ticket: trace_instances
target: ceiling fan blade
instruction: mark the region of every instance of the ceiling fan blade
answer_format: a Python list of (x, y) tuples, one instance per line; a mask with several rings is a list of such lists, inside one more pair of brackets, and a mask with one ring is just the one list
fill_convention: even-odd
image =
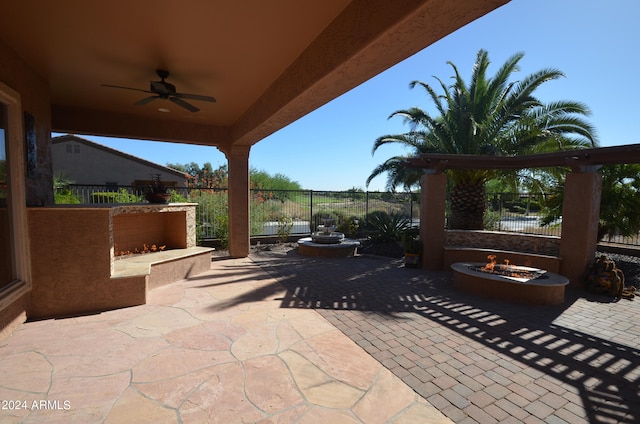
[(183, 99), (185, 99), (203, 101), (212, 102), (216, 102), (216, 100), (214, 97), (201, 95), (193, 94), (179, 93), (175, 93), (174, 96)]
[(184, 101), (179, 98), (172, 96), (168, 98), (170, 99), (169, 100), (178, 105), (190, 111), (191, 112), (198, 112), (200, 109)]
[(136, 106), (140, 106), (145, 105), (156, 99), (160, 98), (160, 96), (156, 95), (154, 96), (147, 97), (135, 103)]
[(124, 89), (142, 92), (148, 93), (152, 93), (151, 91), (140, 89), (128, 87), (119, 86), (113, 85), (101, 84), (101, 86), (112, 88), (115, 88)]

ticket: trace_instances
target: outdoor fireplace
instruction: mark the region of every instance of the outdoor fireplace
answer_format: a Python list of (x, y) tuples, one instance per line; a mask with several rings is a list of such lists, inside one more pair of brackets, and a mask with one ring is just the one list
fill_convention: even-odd
[(454, 285), (456, 289), (492, 299), (501, 300), (515, 303), (537, 305), (555, 305), (564, 303), (565, 286), (570, 282), (566, 277), (537, 268), (513, 265), (506, 259), (504, 264), (497, 264), (496, 255), (488, 255), (489, 263), (465, 262), (453, 263), (451, 267), (454, 273)]
[(114, 256), (125, 256), (129, 254), (146, 253), (175, 249), (187, 248), (187, 239), (186, 211), (182, 210), (174, 211), (168, 210), (161, 213), (153, 211), (142, 210), (137, 213), (121, 213), (113, 216), (113, 234)]
[[(40, 259), (32, 266), (31, 317), (37, 319), (96, 312), (130, 306), (144, 304), (149, 290), (208, 270), (211, 262), (210, 248), (196, 246), (195, 204), (172, 204), (164, 205), (142, 204), (127, 205), (63, 206), (29, 208), (28, 213), (30, 232), (47, 243), (33, 243), (32, 252)], [(144, 249), (144, 245), (166, 246), (165, 250), (143, 255), (116, 258), (116, 247), (122, 251)]]

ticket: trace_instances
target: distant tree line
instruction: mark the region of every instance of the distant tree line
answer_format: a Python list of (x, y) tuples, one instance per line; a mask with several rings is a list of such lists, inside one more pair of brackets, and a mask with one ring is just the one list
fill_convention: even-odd
[[(166, 166), (185, 173), (188, 177), (187, 185), (191, 188), (226, 189), (228, 186), (228, 166), (225, 164), (220, 166), (215, 170), (209, 161), (201, 166), (194, 162), (187, 164), (174, 164), (168, 163)], [(250, 185), (252, 189), (265, 190), (301, 190), (302, 188), (299, 183), (280, 173), (270, 174), (266, 171), (250, 168)]]

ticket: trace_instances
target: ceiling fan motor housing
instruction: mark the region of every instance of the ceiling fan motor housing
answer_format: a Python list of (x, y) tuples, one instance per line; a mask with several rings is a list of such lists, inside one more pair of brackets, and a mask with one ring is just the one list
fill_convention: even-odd
[(150, 81), (150, 91), (154, 92), (164, 98), (165, 97), (176, 93), (176, 89), (174, 85), (170, 83), (163, 81)]

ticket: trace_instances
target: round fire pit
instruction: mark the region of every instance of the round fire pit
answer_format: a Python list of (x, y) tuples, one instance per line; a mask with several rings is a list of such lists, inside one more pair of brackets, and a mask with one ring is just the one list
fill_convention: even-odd
[(564, 302), (565, 287), (570, 282), (567, 278), (560, 275), (536, 268), (517, 266), (506, 267), (499, 265), (497, 272), (487, 272), (481, 269), (487, 265), (482, 263), (455, 263), (450, 266), (454, 273), (453, 284), (456, 289), (493, 299), (522, 304), (537, 305), (558, 305)]

